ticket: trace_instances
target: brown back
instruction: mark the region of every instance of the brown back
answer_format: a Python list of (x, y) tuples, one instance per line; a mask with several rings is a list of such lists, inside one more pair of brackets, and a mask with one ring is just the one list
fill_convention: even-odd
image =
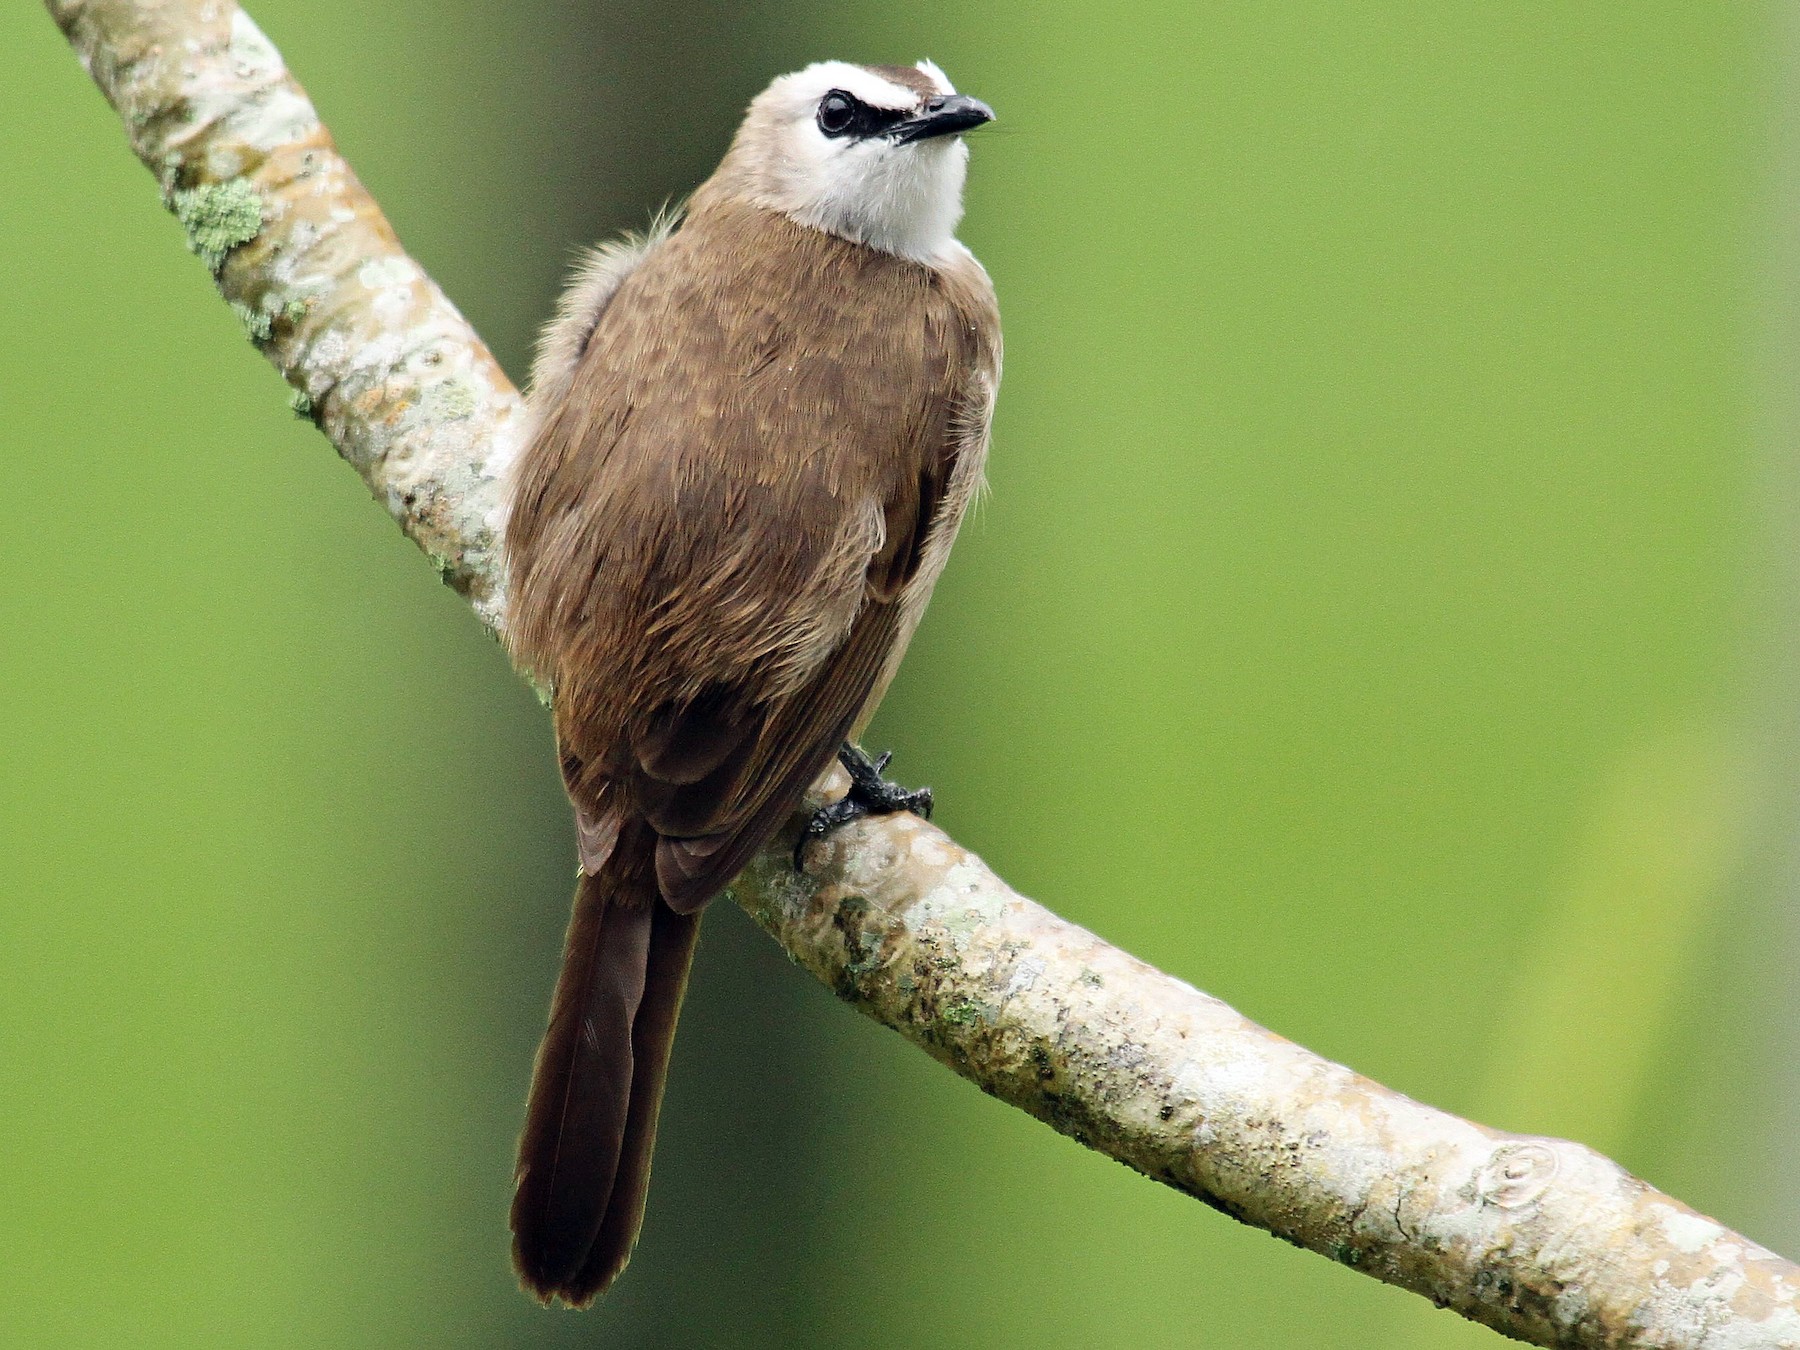
[(698, 850), (719, 862), (694, 868), (681, 889), (723, 884), (727, 845), (755, 821), (765, 837), (827, 762), (888, 661), (903, 625), (885, 612), (901, 599), (916, 572), (958, 455), (980, 372), (990, 387), (997, 358), (991, 289), (974, 261), (944, 270), (912, 262), (792, 223), (785, 216), (702, 190), (679, 232), (654, 248), (612, 295), (580, 358), (567, 398), (544, 421), (520, 468), (508, 541), (513, 587), (510, 639), (518, 657), (555, 685), (556, 717), (570, 793), (588, 823), (647, 818), (660, 836), (702, 842)]

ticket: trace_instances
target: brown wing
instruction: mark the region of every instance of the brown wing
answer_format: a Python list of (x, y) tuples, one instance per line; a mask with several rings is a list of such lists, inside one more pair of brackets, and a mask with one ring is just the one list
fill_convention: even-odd
[(957, 424), (963, 396), (958, 389), (938, 398), (924, 426), (924, 454), (916, 474), (894, 478), (880, 507), (884, 526), (861, 579), (863, 601), (849, 632), (804, 686), (780, 699), (756, 704), (748, 694), (763, 682), (710, 686), (694, 699), (659, 709), (633, 744), (636, 760), (631, 796), (657, 834), (656, 873), (664, 899), (683, 914), (702, 906), (734, 877), (797, 807), (807, 787), (827, 768), (892, 667), (895, 646), (908, 638), (906, 592), (915, 582), (935, 532), (956, 523), (942, 519), (947, 494), (959, 476), (959, 456), (983, 447)]
[[(683, 914), (703, 906), (741, 870), (798, 806), (807, 788), (830, 765), (884, 667), (898, 632), (899, 610), (896, 603), (871, 599), (856, 620), (849, 635), (804, 689), (748, 719), (719, 772), (691, 784), (677, 786), (644, 816), (658, 833), (655, 875), (666, 903)], [(652, 790), (647, 771), (640, 769), (640, 801)]]

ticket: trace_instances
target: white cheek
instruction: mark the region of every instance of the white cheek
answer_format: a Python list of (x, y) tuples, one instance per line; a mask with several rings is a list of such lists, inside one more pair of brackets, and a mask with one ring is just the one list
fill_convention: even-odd
[(787, 175), (792, 186), (797, 192), (819, 196), (834, 177), (839, 144), (824, 137), (813, 123), (800, 128), (798, 134), (789, 140)]

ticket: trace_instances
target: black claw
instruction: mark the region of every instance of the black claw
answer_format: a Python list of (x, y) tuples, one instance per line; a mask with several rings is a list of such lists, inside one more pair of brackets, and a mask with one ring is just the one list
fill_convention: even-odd
[(909, 790), (887, 780), (882, 776), (892, 757), (893, 751), (886, 751), (873, 760), (856, 746), (846, 742), (838, 751), (838, 758), (850, 775), (852, 786), (844, 801), (853, 801), (861, 808), (855, 816), (909, 811), (928, 819), (932, 809), (933, 799), (930, 787)]
[(809, 820), (796, 843), (793, 856), (796, 871), (804, 871), (803, 858), (806, 845), (863, 816), (909, 811), (929, 820), (933, 806), (933, 796), (929, 787), (909, 791), (881, 776), (893, 756), (890, 750), (872, 760), (857, 747), (847, 742), (839, 749), (838, 758), (851, 777), (851, 787), (844, 797), (818, 810)]

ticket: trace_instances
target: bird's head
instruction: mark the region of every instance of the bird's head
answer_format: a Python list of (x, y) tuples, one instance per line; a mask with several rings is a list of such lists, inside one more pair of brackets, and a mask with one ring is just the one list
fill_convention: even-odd
[(940, 69), (928, 60), (911, 67), (852, 64), (828, 60), (776, 79), (752, 104), (715, 181), (731, 193), (785, 213), (800, 223), (919, 261), (930, 258), (948, 244), (960, 218), (968, 152), (960, 134), (994, 119), (993, 111), (981, 101), (958, 94)]

